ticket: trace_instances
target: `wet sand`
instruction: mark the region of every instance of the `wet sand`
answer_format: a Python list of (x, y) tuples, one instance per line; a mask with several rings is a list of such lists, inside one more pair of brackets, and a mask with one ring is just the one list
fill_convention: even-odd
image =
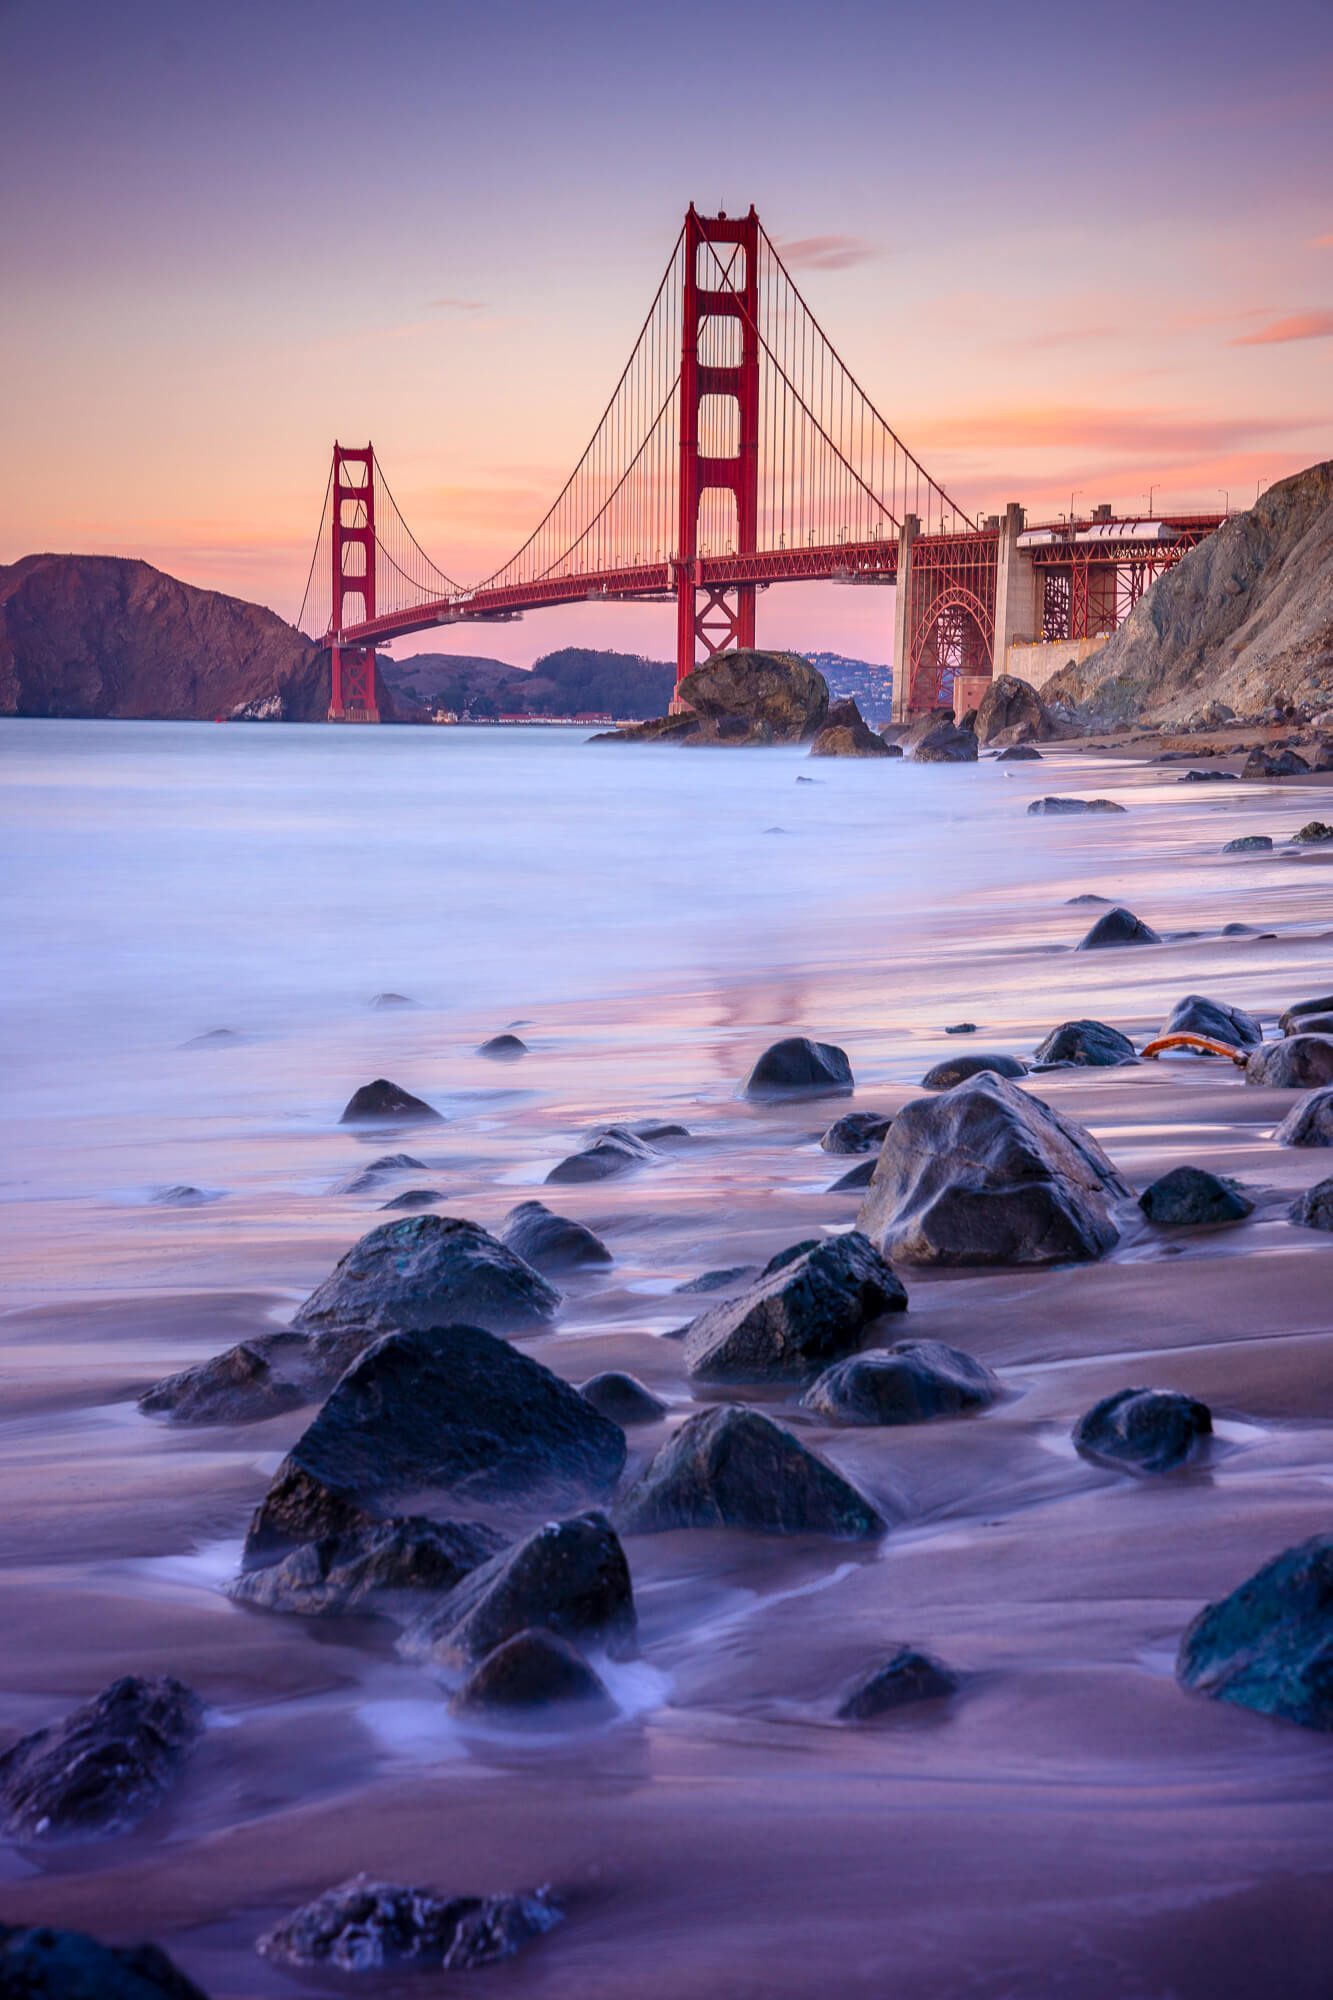
[[(1153, 1232), (1130, 1206), (1119, 1247), (1101, 1264), (1046, 1271), (902, 1272), (912, 1305), (885, 1333), (948, 1339), (999, 1370), (1006, 1398), (983, 1416), (904, 1429), (835, 1432), (775, 1396), (758, 1395), (861, 1485), (894, 1524), (879, 1550), (711, 1533), (630, 1538), (642, 1657), (607, 1671), (624, 1715), (608, 1729), (523, 1741), (456, 1723), (430, 1677), (396, 1658), (386, 1629), (247, 1613), (222, 1596), (251, 1509), (308, 1412), (249, 1427), (177, 1429), (138, 1416), (132, 1397), (151, 1380), (284, 1319), (348, 1244), (380, 1219), (379, 1200), (326, 1192), (348, 1167), (400, 1146), (428, 1163), (396, 1184), (441, 1187), (442, 1209), (493, 1226), (589, 1128), (620, 1118), (677, 1117), (695, 1134), (661, 1165), (616, 1182), (550, 1191), (615, 1250), (609, 1271), (571, 1276), (555, 1331), (522, 1345), (575, 1382), (603, 1367), (628, 1366), (672, 1405), (665, 1423), (630, 1433), (631, 1473), (694, 1403), (671, 1332), (697, 1307), (673, 1286), (855, 1220), (857, 1198), (824, 1191), (847, 1165), (815, 1143), (844, 1103), (754, 1108), (736, 1096), (750, 1059), (779, 1033), (810, 1032), (849, 1049), (860, 1108), (894, 1110), (942, 1054), (981, 1047), (1027, 1054), (1058, 1021), (1090, 1014), (1142, 1035), (1186, 992), (1201, 991), (1263, 1013), (1333, 986), (1333, 862), (1314, 851), (1221, 858), (1237, 831), (1290, 832), (1328, 799), (1316, 784), (1174, 789), (1175, 774), (1066, 753), (1019, 771), (1013, 811), (1041, 791), (1115, 792), (1130, 815), (1043, 826), (1061, 868), (1030, 891), (951, 905), (929, 924), (854, 933), (824, 962), (680, 974), (653, 995), (542, 1007), (522, 1063), (495, 1069), (470, 1052), (505, 1021), (413, 1012), (324, 1024), (307, 1039), (166, 1056), (144, 1074), (136, 1126), (99, 1104), (24, 1129), (23, 1186), (8, 1190), (14, 1308), (0, 1323), (0, 1727), (7, 1741), (129, 1672), (176, 1672), (209, 1701), (213, 1723), (171, 1800), (132, 1836), (41, 1853), (0, 1848), (0, 1917), (155, 1938), (218, 2000), (352, 1991), (346, 1978), (285, 1976), (253, 1955), (253, 1937), (295, 1904), (358, 1869), (462, 1892), (556, 1885), (569, 1922), (481, 1984), (499, 2000), (814, 1995), (1141, 2000), (1324, 1996), (1333, 1949), (1333, 1742), (1180, 1692), (1170, 1670), (1179, 1634), (1198, 1606), (1328, 1521), (1333, 1484), (1333, 1239), (1286, 1220), (1292, 1196), (1333, 1170), (1333, 1154), (1278, 1148), (1270, 1135), (1295, 1095), (1248, 1088), (1231, 1066), (1191, 1059), (1034, 1079), (1036, 1091), (1092, 1128), (1135, 1188), (1181, 1160), (1235, 1174), (1258, 1199), (1253, 1217), (1221, 1231)], [(1205, 1464), (1149, 1483), (1094, 1468), (1068, 1445), (1069, 1426), (1096, 1398), (1130, 1382), (1182, 1388), (1210, 1402), (1219, 1433)], [(841, 1688), (900, 1640), (928, 1647), (965, 1676), (960, 1696), (866, 1727), (832, 1720)], [(333, 1123), (351, 1087), (390, 1075), (449, 1112), (449, 1125), (367, 1142)], [(1084, 890), (1123, 900), (1169, 936), (1162, 947), (1081, 955), (1069, 949), (1097, 913), (1065, 903)], [(198, 1064), (231, 1066), (232, 1113), (189, 1130)], [(186, 1177), (222, 1196), (200, 1209), (155, 1208), (127, 1191)], [(356, 1983), (379, 1995), (470, 1991), (477, 1976)], [(963, 1017), (981, 1032), (955, 1041), (942, 1028)]]

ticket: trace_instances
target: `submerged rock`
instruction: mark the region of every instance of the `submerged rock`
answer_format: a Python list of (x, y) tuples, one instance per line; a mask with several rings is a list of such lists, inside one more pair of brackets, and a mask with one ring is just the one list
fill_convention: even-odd
[(563, 1920), (560, 1906), (545, 1889), (530, 1896), (460, 1896), (444, 1899), (431, 1890), (376, 1881), (363, 1874), (339, 1885), (297, 1910), (258, 1940), (257, 1951), (272, 1962), (293, 1967), (331, 1966), (345, 1972), (375, 1971), (405, 1965), (444, 1971), (469, 1970), (508, 1958)]
[(444, 1325), (457, 1321), (481, 1325), (494, 1332), (545, 1326), (558, 1310), (560, 1294), (520, 1258), (475, 1223), (461, 1218), (426, 1215), (379, 1225), (358, 1240), (297, 1311), (292, 1326), (319, 1337), (348, 1328), (373, 1332)]
[(181, 1972), (157, 1945), (146, 1943), (125, 1947), (110, 1947), (84, 1933), (47, 1927), (0, 1924), (0, 1992), (9, 2000), (208, 2000), (204, 1992)]
[(442, 1115), (427, 1103), (387, 1079), (381, 1078), (358, 1089), (347, 1103), (339, 1120), (340, 1124), (367, 1124), (372, 1125), (444, 1122)]
[(0, 1756), (0, 1805), (7, 1834), (21, 1842), (88, 1838), (131, 1829), (162, 1801), (203, 1728), (203, 1707), (195, 1693), (175, 1678), (124, 1677), (61, 1720), (26, 1735)]
[(1108, 1203), (1130, 1191), (1091, 1134), (1009, 1080), (985, 1072), (945, 1093), (912, 1101), (893, 1121), (857, 1224), (892, 1260), (962, 1265), (990, 1263), (1040, 1264), (1101, 1257), (1119, 1238)]
[(819, 1142), (822, 1150), (837, 1155), (853, 1155), (868, 1152), (878, 1147), (892, 1123), (891, 1116), (869, 1112), (853, 1112), (838, 1119), (825, 1131)]
[(1333, 994), (1326, 994), (1294, 1003), (1280, 1015), (1279, 1026), (1284, 1035), (1302, 1031), (1300, 1025), (1304, 1018), (1333, 1011)]
[(835, 1423), (863, 1426), (883, 1426), (909, 1424), (988, 1408), (999, 1394), (999, 1382), (990, 1369), (967, 1353), (936, 1340), (899, 1342), (887, 1350), (858, 1354), (835, 1364), (818, 1377), (802, 1397), (802, 1406)]
[(898, 1278), (862, 1234), (854, 1231), (800, 1249), (790, 1261), (772, 1264), (754, 1285), (736, 1297), (710, 1306), (692, 1323), (685, 1340), (685, 1364), (691, 1379), (719, 1382), (803, 1380), (830, 1362), (863, 1346), (875, 1321), (886, 1313), (905, 1310), (908, 1296)]
[(1235, 1181), (1189, 1165), (1183, 1165), (1170, 1170), (1151, 1184), (1139, 1197), (1139, 1206), (1150, 1221), (1160, 1226), (1207, 1226), (1239, 1221), (1253, 1212), (1254, 1203), (1243, 1194)]
[(303, 1358), (308, 1344), (303, 1338), (281, 1333), (241, 1343), (156, 1383), (138, 1398), (138, 1408), (147, 1415), (164, 1416), (183, 1424), (251, 1423), (297, 1408), (308, 1396)]
[(449, 1705), (460, 1714), (501, 1714), (508, 1720), (527, 1718), (541, 1724), (552, 1708), (577, 1711), (581, 1720), (601, 1720), (615, 1713), (615, 1705), (602, 1681), (575, 1647), (551, 1631), (539, 1628), (521, 1631), (495, 1648), (476, 1665)]
[(1205, 1404), (1178, 1392), (1145, 1388), (1128, 1388), (1102, 1399), (1080, 1418), (1072, 1434), (1076, 1450), (1087, 1459), (1119, 1469), (1145, 1473), (1170, 1471), (1194, 1455), (1212, 1430), (1211, 1413)]
[(1321, 1532), (1272, 1559), (1228, 1596), (1202, 1608), (1185, 1632), (1177, 1656), (1176, 1677), (1189, 1689), (1318, 1731), (1333, 1731), (1333, 1534)]
[(759, 1275), (758, 1267), (750, 1265), (711, 1270), (674, 1287), (674, 1292), (678, 1295), (710, 1294), (715, 1292), (739, 1290)]
[(1303, 1226), (1333, 1232), (1333, 1177), (1329, 1177), (1307, 1190), (1294, 1202), (1289, 1212), (1292, 1220)]
[(216, 1194), (188, 1184), (177, 1184), (156, 1190), (149, 1200), (155, 1205), (179, 1208), (207, 1205), (219, 1198)]
[(899, 1646), (886, 1661), (858, 1678), (840, 1700), (836, 1712), (840, 1720), (867, 1721), (921, 1701), (944, 1698), (957, 1692), (960, 1684), (957, 1676), (937, 1659), (912, 1647)]
[(1333, 1087), (1314, 1091), (1302, 1098), (1276, 1129), (1274, 1136), (1279, 1144), (1303, 1147), (1333, 1147)]
[(945, 1026), (943, 1032), (947, 1035), (954, 1035), (971, 1034), (979, 1031), (976, 1022), (964, 1021)]
[(384, 991), (373, 996), (369, 1004), (374, 1010), (415, 1009), (419, 1004), (413, 999), (395, 991)]
[(876, 1540), (887, 1531), (881, 1514), (828, 1464), (780, 1426), (756, 1411), (722, 1406), (693, 1416), (663, 1445), (641, 1478), (614, 1510), (617, 1527), (627, 1534), (724, 1527), (774, 1534), (820, 1534), (845, 1539)]
[(1333, 1083), (1333, 1036), (1298, 1032), (1254, 1050), (1245, 1065), (1245, 1083), (1273, 1088), (1302, 1089), (1319, 1088)]
[(399, 1648), (407, 1657), (447, 1665), (473, 1663), (521, 1633), (537, 1627), (578, 1643), (595, 1644), (615, 1658), (629, 1657), (635, 1650), (637, 1625), (630, 1573), (620, 1542), (604, 1513), (593, 1511), (566, 1520), (547, 1522), (479, 1567), (441, 1603), (429, 1609), (403, 1633)]
[(633, 1375), (619, 1371), (605, 1371), (582, 1383), (580, 1393), (603, 1415), (623, 1429), (657, 1421), (666, 1414), (667, 1406)]
[(922, 1079), (922, 1087), (934, 1090), (947, 1090), (975, 1075), (990, 1073), (1014, 1079), (1026, 1074), (1026, 1065), (1017, 1058), (1004, 1054), (978, 1052), (965, 1054), (946, 1059), (932, 1067)]
[(1292, 837), (1293, 843), (1303, 845), (1318, 845), (1333, 840), (1333, 826), (1318, 819), (1305, 823)]
[(547, 1184), (575, 1184), (593, 1182), (615, 1177), (657, 1160), (659, 1156), (650, 1143), (630, 1128), (618, 1125), (609, 1127), (591, 1136), (577, 1153), (569, 1156), (550, 1170), (545, 1177)]
[(1264, 835), (1249, 835), (1235, 838), (1225, 844), (1220, 851), (1224, 854), (1252, 852), (1271, 852), (1274, 846), (1272, 837)]
[(1131, 1040), (1115, 1028), (1094, 1019), (1081, 1019), (1061, 1024), (1046, 1037), (1034, 1053), (1034, 1065), (1040, 1068), (1067, 1066), (1117, 1066), (1137, 1061), (1137, 1053)]
[(1262, 1025), (1256, 1017), (1242, 1009), (1196, 994), (1190, 994), (1178, 1001), (1160, 1031), (1163, 1036), (1180, 1033), (1193, 1033), (1226, 1042), (1238, 1048), (1259, 1046), (1263, 1039)]
[(284, 1461), (252, 1522), (247, 1543), (248, 1556), (368, 1525), (396, 1496), (431, 1492), (456, 1502), (538, 1500), (568, 1492), (600, 1492), (613, 1485), (625, 1461), (625, 1435), (551, 1370), (481, 1328), (453, 1325), (386, 1335), (353, 1363)]
[(1080, 951), (1119, 946), (1149, 945), (1160, 944), (1162, 940), (1159, 934), (1127, 909), (1118, 906), (1112, 908), (1096, 921), (1075, 949)]
[(1244, 779), (1288, 777), (1309, 774), (1311, 767), (1307, 760), (1290, 749), (1272, 753), (1261, 747), (1256, 747), (1248, 755), (1239, 775)]
[(1043, 761), (1042, 752), (1029, 743), (1015, 743), (999, 751), (996, 760), (1002, 762)]
[(402, 1618), (418, 1615), (423, 1598), (446, 1594), (505, 1545), (501, 1535), (478, 1523), (435, 1522), (416, 1516), (384, 1521), (303, 1544), (266, 1569), (246, 1571), (227, 1588), (234, 1600), (265, 1610), (307, 1616), (362, 1614)]
[(1208, 770), (1190, 769), (1178, 777), (1177, 783), (1237, 782), (1237, 774), (1218, 770)]
[(612, 1255), (602, 1240), (582, 1223), (553, 1213), (541, 1201), (531, 1200), (519, 1204), (504, 1217), (499, 1230), (499, 1240), (534, 1269), (542, 1272), (612, 1263)]
[(1127, 809), (1117, 802), (1103, 798), (1089, 799), (1051, 795), (1032, 801), (1026, 810), (1030, 816), (1064, 816), (1094, 813), (1123, 813)]
[(364, 1167), (341, 1178), (332, 1185), (329, 1191), (335, 1194), (357, 1194), (377, 1191), (385, 1179), (399, 1172), (428, 1170), (424, 1161), (405, 1153), (381, 1156)]
[(413, 1188), (405, 1191), (381, 1204), (382, 1211), (414, 1212), (429, 1209), (444, 1199), (443, 1192), (428, 1188)]
[(810, 752), (811, 757), (887, 757), (890, 750), (880, 736), (867, 726), (854, 699), (847, 698), (831, 703), (825, 718), (813, 737)]
[(477, 1050), (478, 1055), (494, 1060), (505, 1061), (515, 1060), (529, 1052), (528, 1047), (520, 1038), (511, 1033), (503, 1033), (487, 1039)]
[(839, 1046), (814, 1041), (804, 1037), (790, 1037), (771, 1045), (756, 1061), (744, 1087), (744, 1096), (751, 1098), (768, 1098), (797, 1095), (806, 1096), (851, 1094), (854, 1086), (850, 1064), (845, 1052)]

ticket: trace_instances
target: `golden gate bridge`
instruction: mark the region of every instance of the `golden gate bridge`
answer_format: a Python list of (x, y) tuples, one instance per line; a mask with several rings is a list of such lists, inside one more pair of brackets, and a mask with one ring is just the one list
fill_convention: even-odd
[(403, 519), (372, 448), (336, 444), (299, 627), (322, 634), (331, 654), (331, 720), (378, 721), (374, 649), (404, 635), (460, 622), (505, 620), (538, 609), (589, 601), (675, 602), (677, 681), (718, 651), (755, 645), (756, 593), (778, 583), (820, 580), (895, 587), (895, 715), (971, 699), (1018, 642), (1080, 644), (1114, 629), (1153, 579), (1220, 522), (1216, 513), (1121, 521), (1102, 507), (1090, 518), (1028, 528), (1020, 508), (973, 519), (898, 437), (833, 347), (752, 208), (745, 217), (702, 216), (691, 205), (633, 349), (585, 451), (544, 517), (510, 560), (481, 582), (463, 587), (427, 555)]

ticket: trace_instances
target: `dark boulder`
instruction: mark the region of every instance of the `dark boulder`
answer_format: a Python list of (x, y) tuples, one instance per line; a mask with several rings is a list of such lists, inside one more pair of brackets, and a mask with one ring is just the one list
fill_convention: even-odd
[(1102, 1399), (1081, 1417), (1071, 1433), (1076, 1450), (1086, 1459), (1118, 1469), (1153, 1474), (1172, 1470), (1195, 1455), (1212, 1430), (1211, 1413), (1205, 1404), (1178, 1392), (1145, 1388), (1127, 1388)]
[(0, 1924), (0, 1993), (7, 2000), (208, 2000), (202, 1990), (184, 1975), (158, 1946), (149, 1943), (112, 1948), (83, 1933), (46, 1927)]
[(657, 1160), (659, 1156), (651, 1144), (630, 1128), (616, 1125), (593, 1134), (576, 1153), (566, 1158), (550, 1170), (545, 1177), (547, 1184), (581, 1184), (617, 1177)]
[(1283, 1012), (1279, 1019), (1279, 1026), (1284, 1035), (1303, 1031), (1302, 1023), (1308, 1017), (1333, 1011), (1333, 994), (1326, 994), (1294, 1003)]
[(1245, 1065), (1245, 1083), (1272, 1088), (1299, 1089), (1318, 1089), (1333, 1083), (1333, 1036), (1298, 1032), (1256, 1049)]
[(992, 1263), (1042, 1264), (1101, 1257), (1119, 1236), (1108, 1203), (1130, 1192), (1092, 1135), (1010, 1081), (985, 1072), (942, 1094), (916, 1099), (895, 1117), (858, 1218), (858, 1225), (889, 1257), (909, 1262), (960, 1265)]
[(1155, 1181), (1139, 1195), (1139, 1206), (1149, 1220), (1159, 1226), (1206, 1226), (1240, 1221), (1253, 1212), (1254, 1203), (1241, 1192), (1236, 1182), (1190, 1165), (1183, 1165), (1170, 1170)]
[(745, 1097), (762, 1099), (789, 1096), (850, 1095), (854, 1086), (850, 1064), (845, 1052), (838, 1046), (814, 1041), (804, 1037), (789, 1037), (768, 1047), (755, 1063), (744, 1087)]
[(834, 1365), (819, 1376), (802, 1397), (802, 1406), (834, 1423), (862, 1426), (904, 1425), (972, 1412), (991, 1406), (1000, 1390), (994, 1373), (968, 1353), (934, 1340), (898, 1342), (887, 1350), (858, 1354)]
[(532, 1200), (516, 1205), (503, 1219), (498, 1234), (501, 1242), (536, 1270), (546, 1272), (591, 1265), (605, 1265), (613, 1261), (610, 1251), (599, 1237), (582, 1223), (553, 1213), (542, 1202)]
[(667, 1406), (633, 1375), (620, 1371), (605, 1371), (582, 1383), (580, 1392), (601, 1414), (622, 1428), (629, 1428), (657, 1421), (666, 1414)]
[(423, 1211), (434, 1206), (444, 1199), (442, 1191), (426, 1188), (413, 1188), (405, 1191), (381, 1204), (382, 1211), (393, 1212), (412, 1212)]
[(153, 1205), (177, 1208), (192, 1208), (209, 1204), (219, 1198), (216, 1194), (189, 1184), (176, 1184), (157, 1190), (150, 1198)]
[(818, 1243), (768, 1272), (739, 1296), (710, 1306), (692, 1323), (685, 1340), (685, 1364), (691, 1379), (716, 1382), (804, 1380), (831, 1362), (861, 1348), (881, 1315), (906, 1309), (907, 1295), (900, 1281), (863, 1235), (855, 1230)]
[(1034, 1053), (1034, 1067), (1043, 1068), (1070, 1066), (1118, 1066), (1137, 1061), (1137, 1055), (1132, 1041), (1121, 1032), (1102, 1022), (1089, 1018), (1062, 1023), (1045, 1038)]
[(503, 1033), (487, 1039), (477, 1050), (477, 1054), (492, 1060), (505, 1061), (515, 1060), (529, 1052), (526, 1044), (518, 1037), (511, 1033)]
[(307, 1616), (360, 1614), (404, 1618), (418, 1615), (424, 1599), (444, 1595), (504, 1546), (501, 1535), (479, 1523), (433, 1522), (421, 1516), (380, 1521), (364, 1528), (302, 1544), (268, 1568), (245, 1572), (228, 1587), (233, 1600), (265, 1610)]
[(0, 1756), (0, 1806), (7, 1834), (21, 1843), (86, 1838), (126, 1831), (143, 1819), (163, 1799), (203, 1728), (203, 1708), (197, 1696), (177, 1679), (124, 1677), (61, 1720), (26, 1735)]
[(887, 1133), (892, 1121), (890, 1115), (868, 1112), (853, 1112), (838, 1119), (825, 1131), (819, 1142), (823, 1151), (838, 1155), (854, 1155), (868, 1152), (878, 1147)]
[(477, 1663), (449, 1704), (459, 1714), (500, 1714), (508, 1720), (527, 1719), (543, 1724), (550, 1709), (577, 1710), (580, 1720), (602, 1720), (615, 1713), (615, 1705), (600, 1678), (574, 1646), (550, 1631), (538, 1628), (521, 1631), (501, 1644)]
[(146, 1414), (166, 1417), (181, 1424), (251, 1423), (297, 1408), (308, 1397), (303, 1360), (309, 1343), (303, 1338), (280, 1333), (241, 1343), (156, 1383), (138, 1398), (138, 1408)]
[(339, 1122), (346, 1125), (355, 1124), (377, 1125), (444, 1122), (442, 1115), (427, 1103), (386, 1079), (380, 1078), (358, 1089), (346, 1105)]
[(847, 698), (832, 703), (823, 722), (814, 735), (810, 751), (811, 757), (885, 757), (889, 754), (888, 747), (880, 736), (866, 725), (854, 700)]
[(1157, 932), (1125, 908), (1117, 906), (1109, 910), (1094, 923), (1076, 948), (1079, 952), (1110, 947), (1160, 944), (1162, 940)]
[(1029, 743), (1015, 743), (999, 751), (996, 761), (1010, 762), (1043, 761), (1042, 752)]
[(382, 1882), (360, 1875), (330, 1890), (294, 1912), (258, 1940), (257, 1950), (273, 1963), (299, 1968), (330, 1966), (342, 1972), (366, 1972), (405, 1966), (463, 1972), (506, 1959), (562, 1921), (560, 1905), (544, 1889), (531, 1896), (441, 1897), (431, 1890)]
[(403, 1634), (399, 1648), (407, 1657), (448, 1666), (473, 1663), (523, 1631), (539, 1628), (576, 1643), (597, 1645), (613, 1657), (629, 1657), (636, 1648), (636, 1617), (629, 1569), (620, 1542), (605, 1515), (594, 1511), (561, 1521), (548, 1522), (474, 1570), (443, 1602), (429, 1608)]
[(1256, 1017), (1241, 1009), (1197, 994), (1191, 994), (1178, 1001), (1160, 1031), (1161, 1036), (1183, 1033), (1191, 1033), (1222, 1041), (1238, 1048), (1259, 1046), (1263, 1039), (1262, 1025)]
[(913, 742), (911, 754), (914, 762), (951, 763), (976, 762), (978, 757), (978, 740), (974, 729), (955, 723), (949, 715), (936, 721), (919, 737)]
[(1299, 1147), (1333, 1147), (1333, 1086), (1311, 1092), (1297, 1103), (1275, 1130), (1274, 1137), (1279, 1144)]
[(876, 1540), (887, 1531), (880, 1513), (835, 1470), (783, 1428), (757, 1411), (721, 1406), (692, 1417), (661, 1448), (641, 1478), (619, 1504), (614, 1514), (621, 1532), (633, 1534), (723, 1527), (773, 1534), (817, 1534), (845, 1539)]
[(922, 1087), (934, 1090), (947, 1090), (978, 1074), (991, 1073), (1012, 1079), (1026, 1075), (1026, 1065), (1017, 1058), (1004, 1054), (978, 1052), (964, 1054), (947, 1059), (933, 1066), (922, 1079)]
[(978, 1031), (977, 1023), (965, 1021), (945, 1026), (943, 1032), (947, 1035), (954, 1035), (971, 1034)]
[(717, 655), (688, 674), (679, 686), (678, 695), (685, 707), (706, 724), (743, 721), (747, 730), (738, 740), (791, 743), (810, 740), (825, 720), (829, 709), (829, 690), (823, 676), (798, 656), (740, 648)]
[(1321, 1532), (1272, 1559), (1228, 1596), (1202, 1608), (1182, 1637), (1176, 1664), (1177, 1678), (1186, 1688), (1318, 1731), (1333, 1731), (1333, 1533)]
[(1264, 835), (1250, 835), (1235, 838), (1225, 844), (1220, 851), (1224, 854), (1254, 852), (1272, 852), (1274, 845), (1272, 837)]
[(377, 1191), (385, 1179), (399, 1172), (428, 1170), (424, 1161), (405, 1153), (380, 1156), (365, 1167), (351, 1172), (334, 1183), (328, 1192), (336, 1194), (357, 1194)]
[(1303, 1193), (1292, 1205), (1290, 1212), (1291, 1220), (1303, 1226), (1333, 1233), (1333, 1176), (1318, 1183)]
[(247, 1548), (250, 1555), (366, 1525), (397, 1497), (430, 1492), (454, 1502), (540, 1500), (566, 1493), (603, 1491), (615, 1483), (625, 1460), (625, 1437), (572, 1387), (544, 1366), (481, 1328), (453, 1325), (386, 1335), (352, 1364), (281, 1466), (251, 1525)]
[(1238, 782), (1237, 774), (1218, 770), (1207, 770), (1191, 769), (1177, 777), (1177, 783)]
[(1030, 816), (1065, 816), (1094, 813), (1122, 813), (1128, 809), (1114, 801), (1102, 798), (1086, 799), (1064, 796), (1047, 796), (1030, 802), (1027, 811)]
[(1333, 1012), (1301, 1016), (1297, 1026), (1297, 1033), (1327, 1036), (1333, 1035)]
[(922, 1701), (944, 1698), (956, 1693), (960, 1684), (957, 1676), (937, 1659), (912, 1647), (899, 1646), (888, 1660), (858, 1678), (840, 1700), (836, 1713), (840, 1720), (867, 1721)]
[(292, 1327), (319, 1337), (348, 1327), (372, 1332), (436, 1326), (465, 1321), (498, 1332), (544, 1326), (553, 1318), (561, 1300), (558, 1292), (517, 1256), (476, 1224), (460, 1218), (426, 1215), (380, 1225), (359, 1239), (297, 1311)]
[(1257, 747), (1248, 754), (1240, 774), (1243, 779), (1277, 778), (1309, 774), (1311, 767), (1307, 760), (1290, 749), (1273, 753), (1261, 747)]
[(894, 759), (902, 759), (905, 753), (901, 744), (897, 742), (885, 740), (885, 756)]
[(1303, 845), (1318, 845), (1333, 840), (1333, 826), (1320, 820), (1312, 820), (1303, 825), (1292, 837), (1293, 843)]
[(983, 693), (976, 712), (976, 735), (981, 745), (1029, 747), (1034, 742), (1051, 739), (1061, 732), (1056, 718), (1033, 686), (1020, 678), (1006, 673), (994, 677)]
[(861, 1161), (847, 1171), (828, 1187), (827, 1192), (832, 1193), (854, 1192), (866, 1188), (872, 1180), (876, 1162), (874, 1158), (868, 1158)]

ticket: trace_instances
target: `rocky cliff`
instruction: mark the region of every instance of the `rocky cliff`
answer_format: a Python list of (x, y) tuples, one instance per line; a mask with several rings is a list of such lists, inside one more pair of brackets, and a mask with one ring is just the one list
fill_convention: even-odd
[(1264, 493), (1252, 509), (1231, 519), (1157, 582), (1106, 646), (1082, 665), (1069, 665), (1042, 688), (1047, 701), (1073, 705), (1092, 722), (1118, 726), (1139, 719), (1184, 723), (1217, 702), (1244, 718), (1257, 717), (1277, 703), (1319, 711), (1333, 706), (1333, 460), (1282, 481)]
[(0, 715), (208, 720), (242, 711), (271, 720), (322, 720), (328, 712), (329, 657), (269, 609), (180, 582), (139, 560), (79, 555), (33, 555), (0, 570)]

